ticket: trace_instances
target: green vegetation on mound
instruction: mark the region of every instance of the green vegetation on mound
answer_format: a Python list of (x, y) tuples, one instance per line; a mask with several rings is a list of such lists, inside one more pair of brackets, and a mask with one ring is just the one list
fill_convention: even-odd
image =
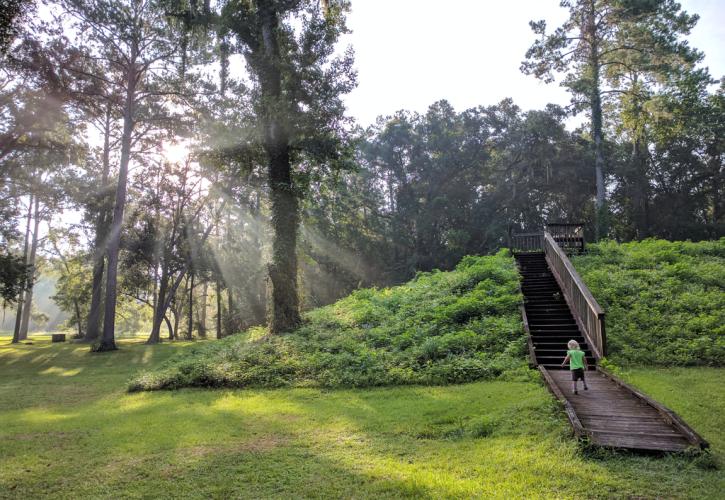
[(572, 258), (575, 266), (599, 303), (606, 310), (607, 338), (610, 357), (618, 362), (629, 364), (666, 365), (725, 365), (725, 238), (718, 241), (693, 243), (689, 242), (671, 242), (653, 239), (623, 244), (607, 242), (589, 246), (589, 254)]
[(334, 304), (308, 312), (304, 326), (292, 333), (279, 336), (266, 336), (261, 329), (196, 346), (169, 360), (156, 370), (144, 372), (131, 381), (130, 390), (173, 389), (183, 387), (268, 387), (291, 386), (352, 387), (392, 385), (461, 383), (515, 373), (528, 378), (525, 360), (525, 342), (519, 309), (522, 299), (518, 288), (519, 278), (514, 261), (506, 250), (492, 256), (464, 258), (454, 271), (421, 273), (409, 283), (392, 288), (359, 290)]

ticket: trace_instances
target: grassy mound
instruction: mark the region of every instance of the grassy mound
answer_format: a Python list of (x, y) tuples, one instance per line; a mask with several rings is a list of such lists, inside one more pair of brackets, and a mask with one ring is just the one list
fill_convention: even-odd
[(702, 365), (725, 366), (725, 238), (718, 241), (694, 243), (651, 240), (621, 244), (606, 242), (589, 246), (589, 254), (573, 258), (575, 266), (594, 295), (606, 311), (608, 345), (610, 357), (625, 364), (668, 365)]
[(129, 391), (167, 389), (186, 387), (268, 387), (291, 386), (358, 387), (391, 385), (459, 383), (498, 377), (504, 373), (526, 373), (525, 340), (518, 307), (522, 300), (518, 287), (518, 274), (513, 260), (506, 250), (492, 256), (464, 258), (453, 272), (422, 273), (409, 283), (394, 288), (360, 290), (332, 305), (311, 311), (306, 316), (304, 326), (293, 333), (281, 336), (267, 336), (261, 329), (198, 345), (169, 360), (158, 369), (142, 373), (130, 382)]

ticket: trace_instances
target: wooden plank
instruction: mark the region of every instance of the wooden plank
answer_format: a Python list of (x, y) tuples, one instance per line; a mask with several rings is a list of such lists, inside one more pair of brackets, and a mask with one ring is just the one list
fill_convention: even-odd
[(623, 433), (609, 432), (594, 432), (591, 436), (600, 441), (607, 441), (611, 443), (618, 443), (624, 446), (641, 445), (648, 445), (651, 447), (656, 445), (667, 446), (674, 446), (689, 447), (688, 441), (683, 436), (673, 436), (639, 435)]
[(645, 450), (669, 452), (680, 452), (688, 449), (688, 443), (684, 439), (680, 442), (653, 440), (643, 440), (635, 438), (627, 438), (623, 436), (611, 436), (594, 434), (591, 438), (592, 442), (600, 446), (605, 446), (619, 448), (625, 448), (637, 450)]
[(646, 441), (660, 441), (664, 440), (666, 441), (670, 440), (687, 442), (686, 438), (680, 434), (675, 434), (660, 432), (632, 432), (617, 430), (608, 430), (610, 429), (603, 430), (599, 429), (599, 430), (589, 428), (588, 430), (600, 435), (622, 436), (634, 438), (640, 438)]
[(604, 422), (597, 426), (584, 424), (584, 428), (591, 432), (608, 433), (630, 435), (648, 435), (674, 437), (685, 439), (678, 431), (672, 428), (659, 425), (620, 425), (614, 426), (609, 423)]
[(630, 416), (638, 416), (646, 413), (646, 410), (642, 412), (642, 409), (635, 407), (621, 405), (615, 400), (613, 399), (609, 401), (610, 405), (587, 405), (573, 404), (574, 407), (580, 412), (584, 414), (591, 414), (598, 413), (611, 416), (616, 415), (627, 417)]
[(607, 436), (612, 439), (620, 439), (633, 441), (637, 440), (649, 442), (683, 442), (687, 444), (688, 442), (686, 438), (680, 434), (658, 433), (644, 433), (609, 430), (598, 430), (592, 432), (597, 436), (602, 437)]
[(667, 422), (675, 426), (686, 438), (691, 444), (699, 447), (703, 449), (709, 448), (709, 443), (706, 441), (683, 421), (675, 412), (631, 386), (612, 374), (598, 366), (597, 370), (614, 383), (627, 390), (635, 396), (649, 405), (659, 412)]
[(600, 413), (603, 415), (613, 416), (617, 415), (622, 417), (633, 416), (648, 415), (649, 413), (646, 408), (640, 408), (622, 404), (613, 399), (608, 401), (609, 404), (595, 405), (587, 405), (573, 404), (576, 408), (580, 409), (582, 413)]
[(607, 422), (597, 426), (583, 423), (583, 427), (589, 432), (612, 433), (621, 433), (625, 435), (649, 435), (666, 436), (681, 439), (686, 439), (674, 429), (668, 428), (664, 428), (660, 426), (610, 426)]
[(640, 414), (635, 411), (620, 412), (618, 411), (612, 412), (605, 408), (588, 408), (574, 407), (580, 417), (580, 420), (588, 420), (592, 418), (604, 418), (611, 419), (615, 414), (625, 418), (637, 418)]
[(677, 429), (661, 420), (653, 419), (642, 420), (635, 417), (617, 419), (610, 417), (603, 418), (601, 417), (585, 417), (579, 413), (580, 419), (590, 425), (599, 425), (605, 423), (614, 426), (626, 426), (637, 427), (635, 426), (660, 427), (670, 429), (679, 432)]
[[(586, 415), (587, 420), (594, 422), (600, 421), (607, 422), (611, 422), (615, 424), (619, 421), (628, 422), (640, 422), (644, 423), (651, 422), (662, 422), (661, 417), (649, 416), (645, 416), (639, 415), (628, 417), (623, 416), (606, 414), (601, 416), (595, 415)], [(579, 414), (580, 418), (585, 416), (584, 414)]]

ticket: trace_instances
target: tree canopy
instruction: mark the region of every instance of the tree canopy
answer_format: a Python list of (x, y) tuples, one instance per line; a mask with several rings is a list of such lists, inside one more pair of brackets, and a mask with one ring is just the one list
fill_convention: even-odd
[[(25, 3), (25, 14), (2, 22), (13, 29), (1, 67), (0, 124), (0, 251), (3, 300), (16, 312), (19, 341), (33, 322), (33, 283), (46, 276), (57, 278), (55, 296), (75, 334), (101, 350), (114, 350), (116, 334), (141, 329), (151, 344), (168, 339), (229, 335), (263, 323), (274, 333), (284, 333), (301, 324), (300, 310), (326, 304), (359, 287), (399, 283), (422, 271), (453, 268), (464, 255), (492, 253), (507, 245), (510, 232), (539, 230), (546, 222), (582, 221), (588, 239), (711, 239), (723, 236), (723, 87), (701, 64), (703, 55), (684, 40), (699, 18), (672, 1), (598, 0), (564, 1), (568, 20), (551, 32), (543, 21), (531, 22), (535, 38), (521, 67), (523, 72), (548, 81), (558, 78), (572, 96), (572, 105), (523, 110), (510, 98), (457, 111), (447, 99), (434, 102), (424, 113), (402, 110), (365, 127), (346, 115), (344, 97), (356, 85), (353, 50), (342, 45), (350, 1), (258, 0), (241, 2), (59, 0), (48, 2), (42, 19)], [(583, 126), (572, 131), (570, 117), (584, 111)]]

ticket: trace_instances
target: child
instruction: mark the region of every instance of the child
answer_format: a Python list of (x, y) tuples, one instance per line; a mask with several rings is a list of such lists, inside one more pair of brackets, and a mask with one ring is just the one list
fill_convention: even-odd
[(567, 343), (568, 349), (567, 354), (561, 366), (564, 367), (567, 362), (569, 362), (572, 375), (573, 385), (573, 393), (578, 395), (577, 386), (577, 381), (581, 379), (584, 386), (584, 390), (588, 390), (585, 378), (584, 371), (588, 368), (585, 353), (580, 350), (580, 346), (576, 340), (571, 340)]

